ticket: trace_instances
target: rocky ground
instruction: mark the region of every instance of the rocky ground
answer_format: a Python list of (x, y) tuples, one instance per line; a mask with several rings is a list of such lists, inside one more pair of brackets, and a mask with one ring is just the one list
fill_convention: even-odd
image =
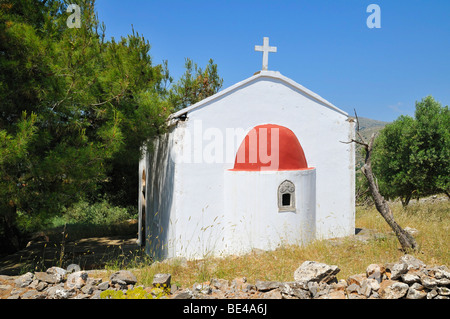
[(171, 274), (156, 274), (151, 287), (136, 286), (137, 280), (132, 271), (124, 270), (113, 273), (106, 282), (102, 280), (95, 271), (83, 271), (78, 265), (72, 264), (65, 269), (53, 266), (45, 272), (27, 273), (21, 276), (0, 275), (0, 299), (98, 299), (104, 297), (127, 298), (212, 299), (450, 299), (450, 270), (445, 266), (429, 266), (410, 255), (404, 255), (397, 263), (368, 265), (365, 273), (352, 275), (346, 280), (336, 280), (336, 274), (340, 271), (337, 265), (328, 265), (312, 261), (306, 261), (295, 271), (291, 282), (257, 281), (252, 284), (244, 278), (237, 278), (231, 281), (215, 278), (203, 283), (197, 283), (190, 287), (178, 287), (171, 284)]

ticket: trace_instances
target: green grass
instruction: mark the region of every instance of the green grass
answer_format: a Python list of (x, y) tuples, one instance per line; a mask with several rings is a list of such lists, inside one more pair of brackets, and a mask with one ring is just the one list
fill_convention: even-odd
[[(356, 216), (356, 227), (375, 230), (385, 235), (364, 243), (348, 237), (337, 241), (329, 240), (317, 240), (304, 247), (292, 246), (287, 246), (268, 252), (251, 253), (243, 256), (230, 256), (222, 258), (215, 258), (209, 257), (203, 260), (196, 260), (188, 261), (186, 266), (179, 264), (158, 263), (148, 266), (148, 260), (142, 264), (137, 263), (133, 264), (133, 272), (137, 277), (140, 284), (151, 285), (153, 277), (156, 273), (171, 273), (172, 281), (183, 287), (190, 287), (196, 282), (202, 282), (215, 278), (221, 278), (229, 280), (239, 277), (246, 277), (249, 282), (253, 283), (257, 280), (293, 281), (293, 272), (305, 261), (310, 260), (336, 265), (342, 270), (337, 274), (338, 279), (346, 279), (352, 275), (365, 272), (368, 265), (374, 263), (384, 264), (397, 261), (403, 254), (397, 239), (381, 216), (374, 207), (357, 207)], [(396, 221), (404, 228), (409, 227), (419, 230), (416, 240), (420, 249), (412, 254), (428, 265), (450, 265), (449, 245), (450, 218), (450, 201), (434, 203), (418, 204), (413, 203), (404, 210), (400, 204), (391, 204)], [(109, 268), (110, 272), (114, 271), (115, 267)]]
[[(294, 246), (283, 246), (273, 251), (252, 253), (242, 256), (231, 256), (220, 258), (209, 257), (202, 260), (189, 260), (186, 265), (181, 262), (161, 263), (152, 263), (151, 259), (141, 251), (125, 253), (106, 261), (106, 270), (101, 276), (107, 279), (111, 273), (120, 269), (131, 269), (138, 279), (138, 283), (150, 287), (155, 273), (171, 273), (173, 282), (182, 287), (191, 287), (194, 283), (207, 281), (213, 278), (232, 280), (239, 277), (246, 277), (250, 284), (260, 280), (292, 281), (294, 272), (304, 261), (311, 260), (339, 266), (341, 270), (337, 275), (338, 279), (346, 279), (352, 275), (365, 272), (368, 265), (374, 263), (384, 264), (397, 261), (403, 255), (398, 241), (384, 220), (374, 207), (360, 207), (356, 209), (356, 227), (373, 230), (384, 235), (364, 243), (351, 237), (334, 240), (317, 240), (304, 247)], [(398, 203), (390, 203), (396, 221), (404, 228), (409, 227), (419, 230), (416, 240), (420, 249), (412, 254), (428, 265), (450, 265), (449, 243), (450, 223), (450, 201), (417, 203), (413, 202), (405, 209)], [(73, 223), (66, 224), (67, 241), (79, 238), (109, 236), (113, 234), (136, 234), (137, 225), (122, 221), (115, 224), (111, 223), (104, 225), (99, 224)], [(64, 225), (54, 229), (54, 234), (57, 241), (61, 241), (61, 230)]]

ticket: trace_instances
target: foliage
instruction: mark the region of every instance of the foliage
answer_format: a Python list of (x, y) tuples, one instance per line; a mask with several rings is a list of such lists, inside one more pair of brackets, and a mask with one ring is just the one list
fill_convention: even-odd
[(65, 213), (65, 218), (68, 222), (77, 223), (100, 225), (106, 225), (115, 224), (123, 221), (130, 218), (130, 215), (127, 209), (123, 207), (114, 206), (109, 203), (105, 200), (98, 202), (92, 204), (86, 201), (82, 200), (69, 207)]
[(187, 107), (200, 101), (205, 98), (218, 92), (218, 90), (222, 87), (223, 81), (218, 74), (217, 66), (211, 58), (204, 71), (195, 64), (191, 59), (187, 58), (185, 64), (186, 71), (179, 81), (173, 85), (169, 93), (169, 101), (175, 111)]
[[(196, 101), (215, 92), (218, 86), (217, 67), (210, 62), (204, 72), (190, 64), (190, 71), (199, 72), (196, 79), (189, 80), (195, 88), (190, 99), (184, 92), (184, 84), (176, 85), (169, 91), (166, 84), (171, 82), (166, 61), (156, 65), (152, 61), (149, 42), (132, 29), (132, 33), (118, 40), (113, 38), (106, 40), (105, 25), (98, 21), (95, 11), (95, 0), (20, 0), (3, 0), (0, 6), (0, 235), (7, 240), (17, 239), (16, 217), (18, 213), (44, 222), (84, 198), (94, 203), (98, 197), (105, 197), (114, 205), (128, 206), (137, 204), (136, 187), (138, 180), (138, 162), (142, 146), (164, 131), (166, 118), (174, 109), (182, 107), (173, 101), (183, 100)], [(69, 3), (79, 4), (81, 11), (81, 28), (69, 28), (66, 23), (69, 15), (66, 10)], [(182, 99), (178, 99), (177, 94), (184, 94)]]
[(388, 198), (400, 197), (404, 205), (407, 205), (412, 197), (421, 197), (442, 192), (449, 193), (450, 187), (450, 114), (448, 106), (444, 106), (429, 96), (416, 103), (415, 117), (401, 116), (391, 124), (387, 124), (375, 141), (373, 156), (373, 166), (374, 172), (377, 177), (381, 193)]
[(133, 289), (128, 289), (125, 293), (121, 290), (116, 290), (118, 291), (108, 289), (104, 291), (100, 294), (100, 299), (160, 299), (166, 297), (169, 293), (168, 289), (154, 288), (150, 291), (152, 292), (148, 292), (139, 286)]
[(369, 205), (373, 204), (373, 200), (368, 184), (367, 180), (363, 173), (358, 169), (355, 173), (355, 201), (356, 205)]

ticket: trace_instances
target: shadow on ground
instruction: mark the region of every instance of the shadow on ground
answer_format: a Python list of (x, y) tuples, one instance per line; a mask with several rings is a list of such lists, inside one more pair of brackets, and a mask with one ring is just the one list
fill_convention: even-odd
[(135, 262), (147, 262), (148, 258), (141, 247), (137, 243), (136, 235), (121, 235), (83, 238), (69, 241), (55, 240), (43, 237), (32, 241), (23, 249), (7, 256), (0, 257), (0, 275), (18, 275), (28, 272), (45, 271), (48, 267), (57, 266), (64, 268), (71, 264), (78, 264), (83, 270), (102, 269), (108, 265), (120, 267)]

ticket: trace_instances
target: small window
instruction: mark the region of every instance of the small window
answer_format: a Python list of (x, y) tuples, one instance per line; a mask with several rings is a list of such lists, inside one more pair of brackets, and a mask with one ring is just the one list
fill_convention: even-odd
[(295, 211), (295, 187), (293, 183), (287, 180), (280, 184), (280, 185), (278, 189), (278, 204), (279, 212), (286, 211)]
[(282, 194), (282, 206), (284, 207), (289, 206), (287, 207), (291, 206), (291, 194), (287, 193), (288, 194)]

